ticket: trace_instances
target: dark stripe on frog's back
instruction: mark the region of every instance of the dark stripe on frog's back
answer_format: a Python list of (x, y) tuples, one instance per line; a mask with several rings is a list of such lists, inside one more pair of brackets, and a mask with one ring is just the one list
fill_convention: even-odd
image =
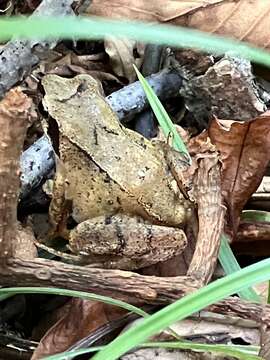
[(120, 245), (119, 248), (122, 249), (125, 245), (125, 239), (121, 226), (116, 222), (115, 221), (114, 226), (116, 230), (117, 239), (118, 239)]

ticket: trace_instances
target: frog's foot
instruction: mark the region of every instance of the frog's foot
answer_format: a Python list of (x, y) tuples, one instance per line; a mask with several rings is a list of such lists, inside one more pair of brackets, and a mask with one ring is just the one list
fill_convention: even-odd
[(57, 250), (44, 244), (37, 241), (34, 241), (34, 245), (35, 244), (37, 248), (44, 250), (49, 253), (53, 255), (69, 261), (73, 263), (80, 264), (82, 263), (82, 260), (80, 256), (72, 255), (73, 254), (68, 254), (64, 252)]
[(124, 269), (128, 270), (142, 268), (170, 258), (181, 253), (184, 249), (187, 243), (186, 236), (182, 230), (170, 227), (154, 225), (147, 223), (142, 219), (138, 217), (131, 217), (124, 215), (115, 215), (113, 216), (103, 216), (82, 222), (74, 229), (70, 233), (70, 248), (74, 253), (79, 254), (89, 259), (89, 262), (95, 262), (102, 263), (104, 267)]

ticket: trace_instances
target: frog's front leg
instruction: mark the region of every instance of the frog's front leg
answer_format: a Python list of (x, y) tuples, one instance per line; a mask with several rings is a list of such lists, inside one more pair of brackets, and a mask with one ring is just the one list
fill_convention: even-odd
[(190, 185), (187, 180), (182, 174), (188, 169), (190, 165), (189, 163), (189, 159), (187, 159), (186, 154), (181, 153), (172, 148), (169, 144), (170, 136), (166, 142), (154, 139), (152, 141), (153, 144), (161, 149), (164, 155), (164, 157), (169, 169), (175, 180), (179, 190), (180, 190), (186, 200), (189, 200), (188, 191), (190, 189)]
[(142, 218), (136, 217), (131, 217), (119, 214), (112, 216), (103, 216), (82, 222), (75, 229), (71, 230), (69, 240), (70, 244), (70, 248), (73, 252), (82, 256), (84, 262), (93, 263), (98, 263), (107, 268), (114, 268), (126, 270), (131, 270), (145, 267), (170, 258), (181, 253), (184, 249), (187, 243), (186, 237), (183, 230), (170, 227), (154, 225), (145, 222)]
[(56, 165), (56, 172), (53, 184), (53, 196), (50, 204), (49, 211), (50, 222), (52, 227), (50, 233), (51, 237), (60, 236), (64, 238), (68, 239), (68, 233), (66, 226), (67, 220), (72, 210), (72, 201), (66, 198), (66, 191), (68, 184), (66, 170), (58, 158)]

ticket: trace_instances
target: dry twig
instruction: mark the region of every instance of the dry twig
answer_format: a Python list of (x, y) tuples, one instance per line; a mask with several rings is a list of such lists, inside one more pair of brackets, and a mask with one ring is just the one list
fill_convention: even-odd
[(30, 115), (31, 102), (19, 89), (14, 89), (9, 92), (5, 98), (0, 104), (0, 126), (1, 130), (0, 151), (0, 239), (0, 257), (6, 259), (13, 256), (16, 247), (17, 229), (17, 203), (19, 184), (19, 157), (21, 153)]
[[(21, 40), (11, 41), (2, 48), (0, 52), (0, 72), (1, 76), (0, 81), (0, 100), (10, 88), (25, 78), (31, 71), (33, 66), (37, 65), (42, 57), (47, 52), (49, 48), (54, 47), (56, 43), (55, 41), (51, 42), (35, 40), (28, 41)], [(59, 1), (49, 0), (43, 0), (32, 16), (59, 16), (72, 14), (71, 6), (74, 0), (63, 0)]]

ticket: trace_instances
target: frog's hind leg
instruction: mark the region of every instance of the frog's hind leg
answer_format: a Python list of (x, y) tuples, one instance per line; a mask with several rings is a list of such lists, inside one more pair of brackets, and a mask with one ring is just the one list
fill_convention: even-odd
[(89, 259), (89, 261), (101, 263), (107, 268), (116, 268), (126, 270), (130, 270), (137, 269), (154, 264), (160, 261), (164, 261), (182, 252), (187, 244), (186, 237), (182, 229), (164, 226), (155, 225), (145, 222), (141, 217), (131, 217), (127, 215), (120, 214), (111, 216), (102, 216), (82, 222), (70, 232), (70, 248), (74, 253), (79, 254)]

